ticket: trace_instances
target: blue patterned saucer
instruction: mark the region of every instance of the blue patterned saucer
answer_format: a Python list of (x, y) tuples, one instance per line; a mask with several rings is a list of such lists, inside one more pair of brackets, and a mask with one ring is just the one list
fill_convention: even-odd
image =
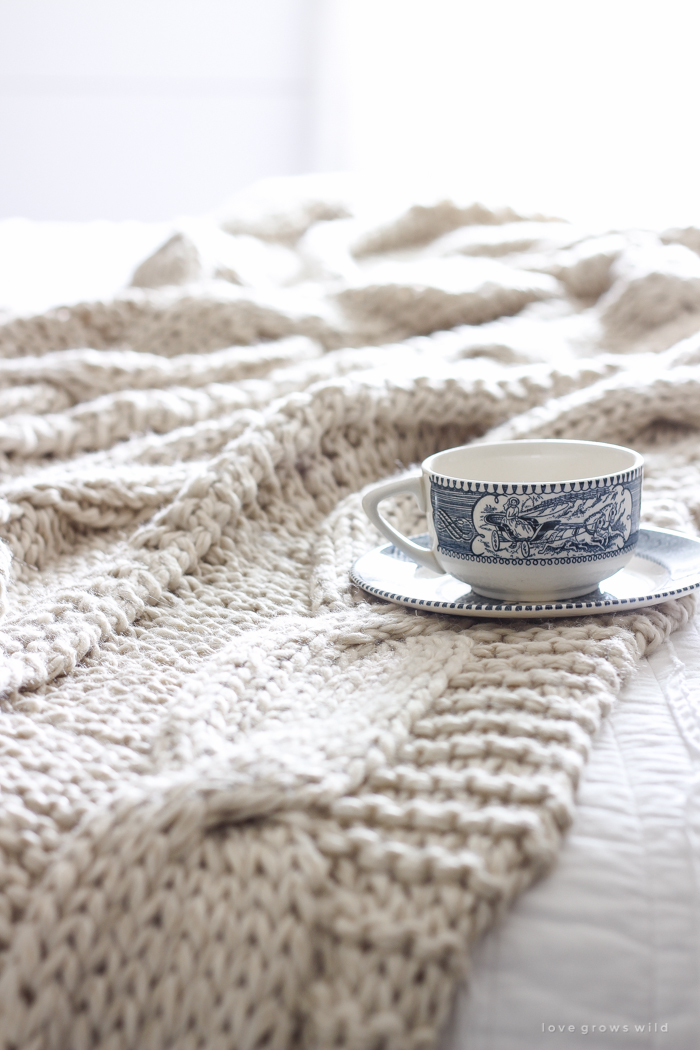
[[(700, 587), (700, 540), (673, 531), (644, 526), (640, 531), (635, 555), (627, 566), (602, 582), (594, 592), (566, 601), (532, 604), (500, 601), (480, 596), (466, 584), (449, 575), (439, 575), (413, 561), (391, 543), (378, 547), (359, 558), (350, 572), (351, 580), (365, 591), (396, 604), (452, 615), (492, 617), (550, 618), (600, 614), (638, 609), (654, 605), (690, 592)], [(412, 538), (420, 545), (428, 547), (429, 537), (425, 535)]]

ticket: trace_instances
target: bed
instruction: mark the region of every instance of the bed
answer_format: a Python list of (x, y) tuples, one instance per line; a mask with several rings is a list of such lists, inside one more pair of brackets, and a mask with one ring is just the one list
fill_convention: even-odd
[[(573, 693), (552, 678), (557, 697), (591, 689), (585, 713), (556, 716), (577, 728), (558, 757), (498, 759), (482, 751), (464, 767), (516, 779), (552, 774), (551, 803), (499, 801), (528, 821), (536, 847), (502, 863), (508, 889), (494, 890), (497, 865), (486, 845), (483, 872), (452, 835), (435, 844), (417, 824), (397, 836), (404, 796), (391, 778), (423, 767), (416, 746), (458, 730), (427, 729), (434, 701), (380, 676), (371, 704), (337, 688), (322, 645), (354, 654), (410, 642), (416, 621), (352, 589), (346, 569), (377, 537), (361, 519), (357, 494), (367, 482), (415, 462), (415, 450), (484, 437), (571, 436), (633, 443), (647, 455), (644, 520), (694, 535), (700, 515), (697, 427), (700, 411), (700, 237), (699, 231), (581, 230), (559, 220), (448, 198), (379, 202), (345, 180), (318, 177), (268, 182), (238, 196), (218, 213), (167, 224), (0, 224), (0, 383), (5, 527), (4, 830), (4, 1046), (429, 1047), (484, 1050), (573, 1045), (692, 1048), (698, 1033), (698, 812), (700, 642), (692, 597), (670, 602), (647, 615), (601, 618), (599, 634), (556, 636), (591, 666), (551, 671), (583, 676)], [(262, 419), (296, 463), (299, 507), (310, 492), (323, 511), (301, 574), (290, 575), (282, 515), (265, 519), (275, 495), (247, 518), (242, 443)], [(244, 837), (239, 857), (259, 857), (277, 904), (261, 906), (254, 876), (239, 874), (229, 916), (231, 870), (202, 888), (182, 857), (225, 849), (228, 826)], [(423, 613), (411, 665), (439, 680), (442, 664), (459, 659), (437, 616)], [(411, 820), (447, 819), (439, 806), (463, 804), (454, 822), (488, 804), (448, 785), (434, 795), (417, 787)], [(332, 955), (322, 871), (304, 842), (315, 835), (344, 897), (331, 928), (346, 954)], [(344, 397), (342, 440), (327, 428), (320, 462), (309, 439), (285, 437), (304, 398), (305, 425), (312, 433)], [(468, 621), (470, 645), (513, 647), (509, 674), (521, 666), (519, 624), (479, 642), (480, 622)], [(152, 598), (126, 595), (133, 549), (161, 588)], [(399, 903), (381, 905), (397, 870), (423, 864)], [(213, 490), (244, 516), (237, 532), (205, 502)], [(42, 748), (90, 772), (91, 781), (56, 773)], [(140, 924), (177, 929), (174, 942), (148, 938), (134, 955)], [(431, 887), (453, 879), (468, 898), (431, 897)], [(395, 521), (421, 531), (408, 500), (394, 507)], [(272, 567), (255, 560), (260, 528), (270, 538)], [(388, 447), (358, 469), (351, 450)], [(278, 474), (286, 455), (266, 437), (268, 453)], [(111, 885), (108, 860), (124, 855), (120, 880)], [(361, 972), (372, 941), (374, 991)], [(163, 871), (150, 858), (177, 838)], [(303, 707), (281, 704), (286, 691), (308, 698)], [(290, 867), (268, 874), (276, 850)], [(417, 705), (416, 723), (405, 724), (405, 703)], [(176, 899), (184, 908), (181, 926), (169, 911)], [(349, 897), (347, 864), (360, 870)], [(214, 947), (197, 944), (198, 922)]]

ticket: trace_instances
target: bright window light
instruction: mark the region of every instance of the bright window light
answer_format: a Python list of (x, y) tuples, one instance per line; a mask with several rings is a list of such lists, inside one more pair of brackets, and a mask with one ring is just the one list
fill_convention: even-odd
[(700, 9), (693, 0), (527, 0), (346, 0), (335, 5), (336, 41), (341, 41), (337, 77), (346, 76), (347, 142), (337, 161), (367, 175), (391, 180), (459, 184), (466, 195), (519, 203), (575, 219), (607, 223), (677, 224), (700, 221), (698, 170), (700, 158), (700, 79), (696, 68)]

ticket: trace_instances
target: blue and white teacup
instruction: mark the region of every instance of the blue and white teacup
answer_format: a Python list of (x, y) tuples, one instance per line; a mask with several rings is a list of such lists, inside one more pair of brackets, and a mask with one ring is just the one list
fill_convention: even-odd
[[(473, 444), (439, 452), (425, 459), (419, 471), (373, 486), (363, 497), (363, 507), (374, 525), (411, 559), (436, 573), (447, 573), (468, 584), (479, 594), (489, 598), (534, 602), (557, 600), (584, 595), (630, 562), (638, 539), (643, 468), (643, 457), (633, 449), (597, 442), (552, 439)], [(395, 530), (378, 511), (382, 500), (402, 493), (411, 493), (427, 516), (431, 545), (429, 550)]]

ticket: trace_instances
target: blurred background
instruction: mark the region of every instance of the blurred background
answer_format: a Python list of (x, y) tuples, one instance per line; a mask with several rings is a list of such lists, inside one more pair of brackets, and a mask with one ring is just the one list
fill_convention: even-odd
[(21, 0), (0, 0), (0, 216), (47, 220), (165, 220), (212, 209), (235, 190), (262, 176), (345, 169), (390, 183), (394, 180), (455, 184), (478, 197), (535, 207), (573, 219), (664, 225), (698, 222), (699, 102), (697, 55), (700, 6), (693, 0), (311, 0)]

